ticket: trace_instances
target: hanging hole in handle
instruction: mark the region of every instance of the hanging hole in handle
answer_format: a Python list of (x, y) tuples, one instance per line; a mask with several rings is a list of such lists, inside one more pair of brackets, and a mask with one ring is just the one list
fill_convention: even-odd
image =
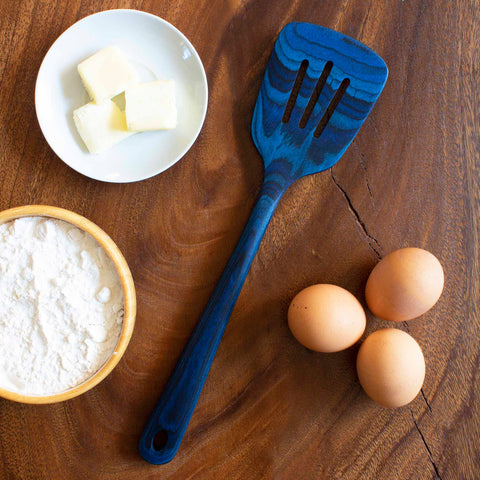
[(157, 432), (153, 438), (152, 444), (155, 451), (159, 451), (163, 449), (166, 445), (168, 441), (168, 434), (166, 430), (159, 430), (161, 431)]

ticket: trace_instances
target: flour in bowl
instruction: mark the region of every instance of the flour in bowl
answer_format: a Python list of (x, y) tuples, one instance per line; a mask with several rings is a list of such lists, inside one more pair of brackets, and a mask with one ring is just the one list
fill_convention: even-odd
[(61, 392), (82, 383), (98, 371), (114, 351), (121, 331), (124, 311), (124, 297), (120, 279), (112, 261), (98, 242), (89, 234), (66, 222), (46, 217), (36, 216), (22, 218), (0, 225), (0, 387), (27, 395), (47, 395)]

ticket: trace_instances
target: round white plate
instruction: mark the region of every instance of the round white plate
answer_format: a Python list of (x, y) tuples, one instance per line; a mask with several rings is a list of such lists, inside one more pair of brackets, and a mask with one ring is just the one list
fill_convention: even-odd
[[(190, 148), (200, 132), (206, 113), (208, 98), (207, 80), (202, 63), (196, 51), (184, 35), (169, 23), (154, 15), (135, 10), (109, 10), (86, 17), (69, 28), (56, 40), (47, 53), (40, 67), (36, 83), (35, 96), (36, 113), (40, 127), (49, 145), (64, 162), (77, 171), (91, 178), (108, 182), (131, 182), (145, 179), (164, 171), (178, 161)], [(178, 113), (178, 125), (176, 129), (167, 131), (142, 132), (129, 137), (106, 151), (97, 155), (89, 154), (74, 125), (72, 114), (75, 109), (89, 102), (89, 98), (83, 86), (77, 71), (77, 64), (104, 47), (116, 44), (138, 70), (142, 82), (158, 79), (173, 79), (176, 84), (176, 97)]]

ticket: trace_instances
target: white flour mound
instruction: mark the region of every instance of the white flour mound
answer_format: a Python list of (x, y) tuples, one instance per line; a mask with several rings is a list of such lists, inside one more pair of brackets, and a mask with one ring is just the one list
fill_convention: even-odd
[(121, 330), (123, 318), (124, 298), (120, 280), (113, 263), (104, 250), (92, 236), (66, 222), (45, 217), (36, 216), (22, 218), (0, 225), (0, 386), (8, 390), (30, 395), (42, 395), (58, 393), (77, 385), (89, 378), (103, 365), (115, 349)]

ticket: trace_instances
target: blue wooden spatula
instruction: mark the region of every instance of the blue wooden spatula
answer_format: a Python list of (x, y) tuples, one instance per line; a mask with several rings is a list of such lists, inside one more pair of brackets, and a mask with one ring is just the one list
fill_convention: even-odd
[(169, 462), (177, 452), (205, 381), (218, 346), (253, 259), (269, 222), (282, 195), (293, 182), (302, 176), (327, 170), (337, 162), (350, 144), (371, 110), (385, 84), (388, 72), (386, 65), (378, 55), (361, 43), (335, 31), (308, 23), (290, 23), (283, 28), (272, 52), (256, 104), (252, 124), (252, 137), (264, 161), (265, 169), (264, 181), (256, 204), (240, 239), (153, 412), (140, 438), (139, 451), (148, 462), (158, 464)]

